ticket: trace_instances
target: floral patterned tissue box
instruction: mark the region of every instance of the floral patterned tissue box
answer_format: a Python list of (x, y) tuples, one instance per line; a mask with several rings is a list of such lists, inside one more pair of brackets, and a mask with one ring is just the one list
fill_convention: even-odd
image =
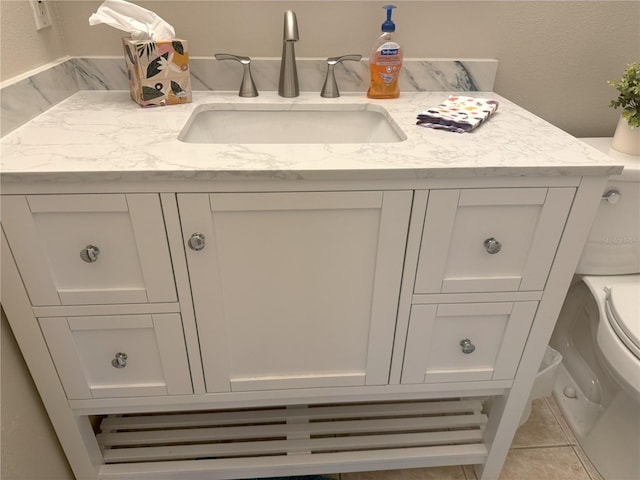
[(171, 105), (191, 102), (192, 97), (189, 66), (189, 56), (186, 41), (178, 39), (163, 41), (138, 41), (127, 38), (122, 38), (129, 79), (130, 92), (132, 99), (144, 107)]

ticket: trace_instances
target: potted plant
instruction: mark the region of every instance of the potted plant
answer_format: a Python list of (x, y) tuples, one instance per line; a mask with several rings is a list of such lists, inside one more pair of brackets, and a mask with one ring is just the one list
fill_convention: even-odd
[(612, 142), (612, 147), (621, 152), (633, 155), (640, 155), (640, 63), (633, 63), (628, 65), (619, 81), (609, 81), (608, 84), (618, 90), (618, 97), (610, 102), (610, 106), (616, 109), (620, 107), (623, 109)]

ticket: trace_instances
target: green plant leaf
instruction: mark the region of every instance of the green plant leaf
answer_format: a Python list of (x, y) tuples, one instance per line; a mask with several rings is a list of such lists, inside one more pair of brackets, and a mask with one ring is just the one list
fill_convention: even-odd
[(165, 94), (160, 90), (158, 90), (152, 87), (144, 86), (142, 88), (142, 99), (143, 101), (147, 101), (155, 99), (163, 96)]
[(635, 127), (640, 126), (640, 63), (628, 64), (622, 76), (619, 80), (609, 81), (607, 83), (618, 90), (619, 94), (617, 98), (611, 101), (610, 106), (616, 109), (621, 107), (623, 109), (622, 116), (626, 119), (630, 126)]

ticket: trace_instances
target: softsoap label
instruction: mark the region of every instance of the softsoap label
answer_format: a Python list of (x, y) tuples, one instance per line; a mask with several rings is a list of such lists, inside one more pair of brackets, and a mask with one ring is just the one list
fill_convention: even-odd
[(398, 44), (391, 42), (389, 42), (384, 44), (377, 50), (381, 55), (386, 57), (391, 56), (397, 56), (400, 48)]
[(399, 55), (400, 47), (396, 42), (386, 42), (377, 49), (375, 61), (372, 66), (380, 79), (388, 86), (392, 83), (399, 73), (401, 68), (402, 61)]

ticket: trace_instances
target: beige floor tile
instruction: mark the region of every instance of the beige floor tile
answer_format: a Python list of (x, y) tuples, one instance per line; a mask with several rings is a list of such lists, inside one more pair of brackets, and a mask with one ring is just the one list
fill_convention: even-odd
[(569, 442), (574, 448), (575, 452), (581, 461), (584, 467), (592, 480), (604, 480), (588, 458), (578, 443), (574, 434), (563, 415), (553, 395), (544, 398), (546, 404), (547, 404), (556, 418)]
[(466, 480), (461, 466), (449, 466), (445, 467), (435, 467), (416, 469), (410, 469), (351, 473), (345, 473), (341, 474), (341, 480)]
[(500, 476), (498, 480), (590, 480), (589, 476), (571, 446), (564, 447), (541, 448), (521, 449), (514, 449), (510, 451)]
[(559, 423), (544, 399), (537, 399), (532, 402), (532, 408), (531, 413), (528, 419), (517, 431), (512, 444), (512, 448), (571, 445)]

